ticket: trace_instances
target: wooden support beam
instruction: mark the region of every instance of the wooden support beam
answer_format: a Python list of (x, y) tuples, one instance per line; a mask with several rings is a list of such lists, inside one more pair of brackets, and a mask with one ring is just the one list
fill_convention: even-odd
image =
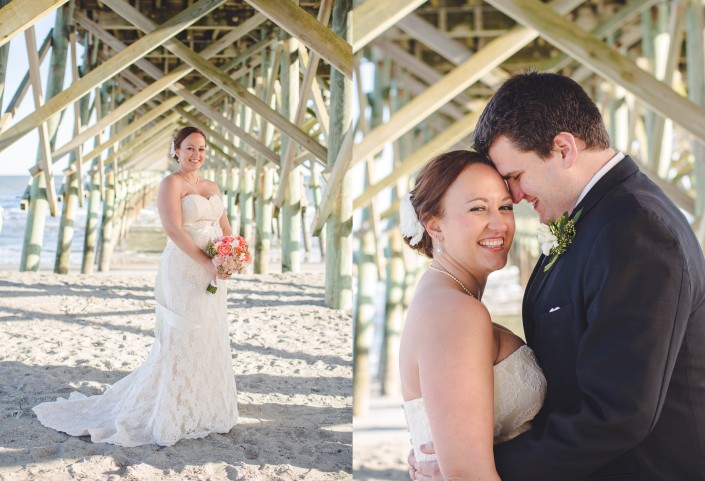
[(412, 174), (439, 153), (445, 151), (467, 137), (474, 129), (482, 109), (470, 114), (455, 123), (446, 130), (422, 147), (415, 150), (413, 154), (404, 160), (400, 165), (396, 165), (391, 173), (370, 186), (358, 197), (353, 202), (353, 209), (359, 209), (365, 207), (373, 201), (376, 195), (386, 188), (393, 186), (400, 177)]
[(228, 0), (201, 0), (192, 6), (174, 16), (152, 33), (145, 36), (114, 56), (107, 62), (102, 64), (62, 92), (49, 100), (42, 106), (24, 118), (4, 132), (0, 134), (0, 150), (2, 150), (22, 137), (55, 114), (59, 112), (94, 88), (124, 69), (156, 47), (162, 44), (206, 15)]
[(42, 17), (53, 11), (69, 0), (14, 0), (0, 9), (0, 46), (10, 41), (15, 35), (24, 31)]
[(323, 192), (322, 196), (322, 200), (319, 211), (314, 219), (312, 231), (314, 235), (318, 235), (323, 228), (331, 213), (339, 191), (343, 183), (344, 178), (350, 166), (352, 159), (352, 140), (353, 138), (351, 125), (348, 128), (342, 141), (338, 154)]
[(368, 0), (352, 10), (351, 18), (351, 22), (354, 26), (352, 48), (355, 53), (407, 15), (423, 4), (427, 0), (387, 0), (383, 1), (375, 0)]
[[(414, 56), (410, 54), (400, 47), (386, 39), (381, 37), (375, 40), (373, 44), (383, 52), (389, 58), (395, 61), (397, 66), (406, 70), (425, 82), (429, 85), (431, 85), (442, 80), (443, 76), (435, 69)], [(453, 100), (466, 109), (470, 111), (476, 110), (479, 102), (470, 98), (466, 93), (461, 92)]]
[[(3, 132), (16, 113), (26, 94), (29, 89), (30, 80), (29, 77), (29, 72), (28, 70), (20, 83), (14, 95), (10, 101), (4, 113), (0, 118), (0, 132)], [(51, 29), (43, 41), (38, 53), (40, 66), (49, 51), (53, 34), (53, 29)]]
[[(164, 45), (169, 49), (229, 94), (236, 98), (252, 109), (282, 131), (282, 133), (293, 139), (324, 162), (327, 155), (327, 149), (309, 136), (285, 117), (241, 86), (211, 62), (187, 47), (177, 40), (171, 40)], [(156, 27), (154, 23), (135, 9), (124, 0), (102, 0), (109, 6), (134, 25), (147, 33), (151, 32)]]
[(557, 14), (537, 0), (516, 0), (510, 3), (497, 0), (487, 0), (494, 6), (519, 22), (538, 30), (544, 38), (587, 66), (596, 73), (622, 86), (663, 116), (670, 118), (701, 141), (705, 143), (705, 110), (677, 93), (638, 67), (630, 59), (607, 46), (599, 39)]
[[(490, 42), (467, 61), (449, 73), (420, 96), (413, 99), (405, 105), (384, 124), (374, 128), (354, 149), (354, 164), (382, 150), (386, 143), (394, 141), (420, 123), (439, 108), (482, 77), (539, 35), (531, 28), (516, 26), (505, 35)], [(566, 13), (583, 1), (581, 0), (556, 0), (549, 5), (561, 13)], [(555, 15), (562, 18), (549, 7), (545, 6)]]
[[(663, 70), (656, 73), (657, 78), (666, 85), (673, 86), (674, 74), (681, 56), (686, 16), (690, 0), (672, 0), (670, 8), (670, 22), (666, 49)], [(659, 177), (663, 178), (667, 176), (671, 161), (672, 155), (673, 133), (672, 124), (661, 116), (656, 116), (650, 136), (649, 154), (650, 154), (649, 164), (655, 167)]]
[[(627, 4), (618, 11), (601, 22), (592, 32), (597, 37), (604, 38), (618, 31), (627, 22), (645, 10), (650, 8), (661, 0), (629, 0)], [(568, 66), (574, 59), (564, 53), (560, 53), (556, 58), (552, 58), (540, 66), (537, 70), (556, 72)], [(620, 39), (621, 47), (628, 47), (632, 44), (627, 45)]]
[[(456, 66), (460, 65), (472, 56), (472, 52), (467, 48), (448, 36), (446, 33), (441, 31), (416, 14), (412, 13), (400, 20), (397, 25), (403, 31), (416, 40), (421, 42), (446, 59)], [(484, 83), (496, 89), (502, 83), (510, 76), (505, 70), (496, 67), (481, 78)]]
[(295, 3), (290, 1), (274, 0), (245, 0), (250, 4), (287, 32), (305, 44), (308, 48), (317, 53), (324, 59), (348, 78), (352, 78), (352, 47), (348, 43)]
[[(183, 77), (192, 72), (193, 68), (184, 64), (166, 76), (147, 61), (148, 66), (146, 72), (155, 76), (158, 80), (125, 102), (103, 119), (84, 131), (80, 136), (72, 139), (54, 152), (55, 160), (66, 154), (102, 130), (135, 110), (152, 98), (168, 88), (187, 100), (183, 95), (198, 90), (209, 82), (203, 78), (187, 88), (180, 87), (177, 83)], [(84, 15), (77, 12), (75, 16), (82, 25), (105, 41), (110, 41), (112, 46), (120, 51), (127, 47), (109, 33), (89, 20)], [(223, 41), (227, 36), (207, 47), (202, 53), (205, 57), (209, 58), (227, 47), (229, 43)], [(238, 28), (232, 32), (236, 37), (247, 33), (246, 29), (256, 27), (265, 18), (261, 16), (251, 22), (247, 21), (242, 24), (242, 29)], [(226, 71), (246, 58), (247, 51), (223, 65), (222, 70)], [(265, 40), (256, 44), (256, 51), (269, 45), (270, 40)], [(247, 71), (240, 70), (233, 75), (234, 79), (244, 75)], [(173, 107), (181, 101), (176, 99), (169, 99), (164, 103), (173, 103)], [(257, 60), (250, 61), (250, 67), (257, 66)], [(254, 144), (253, 148), (258, 149), (258, 145)], [(207, 98), (208, 94), (202, 97)]]
[[(298, 51), (303, 60), (306, 64), (306, 68), (300, 90), (299, 95), (298, 103), (294, 117), (294, 124), (301, 127), (306, 114), (306, 109), (319, 63), (320, 57), (315, 51), (309, 59), (304, 47), (299, 45)], [(289, 174), (294, 166), (294, 159), (296, 151), (296, 145), (293, 141), (287, 142), (287, 147), (283, 157), (283, 163), (281, 167), (280, 174), (280, 179), (287, 179)], [(317, 19), (322, 25), (327, 26), (332, 8), (333, 0), (323, 0), (319, 10), (319, 15)], [(274, 202), (276, 206), (281, 207), (284, 200), (284, 196), (288, 183), (280, 180)], [(295, 79), (290, 79), (290, 82), (298, 82), (298, 69), (296, 69), (297, 74)]]
[[(42, 122), (37, 126), (39, 134), (39, 155), (43, 174), (46, 180), (46, 196), (52, 217), (57, 215), (57, 198), (53, 175), (49, 130), (46, 122)], [(39, 109), (44, 103), (41, 81), (39, 59), (37, 53), (37, 47), (34, 26), (32, 25), (24, 31), (29, 64), (29, 70), (34, 100), (35, 109)]]

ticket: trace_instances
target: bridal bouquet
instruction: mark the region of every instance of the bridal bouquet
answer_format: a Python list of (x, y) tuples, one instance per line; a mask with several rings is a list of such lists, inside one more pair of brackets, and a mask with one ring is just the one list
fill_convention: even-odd
[[(246, 240), (240, 236), (222, 236), (210, 241), (205, 249), (206, 254), (211, 257), (217, 271), (217, 277), (221, 279), (226, 279), (234, 273), (241, 273), (250, 262), (251, 258)], [(217, 290), (217, 286), (212, 280), (206, 290), (214, 295)]]

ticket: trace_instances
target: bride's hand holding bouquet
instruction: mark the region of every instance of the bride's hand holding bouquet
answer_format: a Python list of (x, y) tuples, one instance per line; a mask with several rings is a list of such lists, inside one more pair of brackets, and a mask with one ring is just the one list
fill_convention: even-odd
[[(209, 242), (205, 249), (205, 253), (210, 257), (212, 262), (216, 269), (216, 276), (220, 279), (226, 279), (235, 273), (241, 273), (251, 261), (251, 257), (246, 240), (240, 236), (221, 236)], [(217, 290), (217, 282), (215, 278), (207, 288), (208, 292), (215, 294)]]

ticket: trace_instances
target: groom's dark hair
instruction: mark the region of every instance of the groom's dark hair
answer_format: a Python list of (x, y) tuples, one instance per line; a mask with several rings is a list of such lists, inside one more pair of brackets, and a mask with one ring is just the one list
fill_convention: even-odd
[(534, 152), (544, 159), (549, 158), (555, 136), (561, 132), (567, 132), (585, 142), (587, 150), (602, 150), (610, 148), (610, 140), (599, 110), (596, 105), (579, 84), (571, 79), (557, 74), (531, 71), (514, 75), (502, 85), (491, 99), (480, 116), (473, 135), (473, 148), (486, 157), (492, 144), (499, 136), (506, 136), (516, 148), (523, 152)]

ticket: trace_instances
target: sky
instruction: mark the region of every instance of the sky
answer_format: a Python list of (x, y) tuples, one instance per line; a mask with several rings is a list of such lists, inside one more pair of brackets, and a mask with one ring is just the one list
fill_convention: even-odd
[[(36, 162), (39, 137), (36, 129), (0, 152), (0, 175), (28, 175), (28, 171)], [(4, 113), (22, 79), (29, 69), (24, 33), (20, 33), (11, 39), (5, 87), (2, 104), (2, 113)], [(66, 109), (60, 126), (57, 147), (62, 145), (70, 139), (73, 133), (73, 107)], [(34, 25), (36, 40), (39, 47), (54, 24), (56, 14), (52, 12), (41, 19)], [(18, 111), (10, 124), (10, 126), (34, 111), (34, 98), (31, 85)], [(46, 91), (51, 53), (50, 49), (41, 65), (42, 90)], [(66, 156), (55, 165), (54, 173), (60, 175), (62, 170), (67, 166), (69, 156)], [(70, 61), (67, 65), (64, 89), (70, 84), (71, 78)], [(82, 54), (82, 46), (78, 44), (79, 62)]]

